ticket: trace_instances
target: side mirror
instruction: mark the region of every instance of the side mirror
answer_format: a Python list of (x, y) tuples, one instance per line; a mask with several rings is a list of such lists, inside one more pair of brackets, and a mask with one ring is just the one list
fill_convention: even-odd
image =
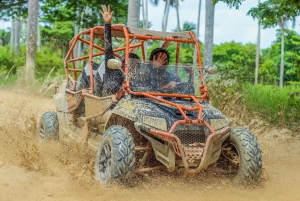
[(121, 69), (122, 63), (120, 60), (114, 59), (109, 59), (107, 63), (108, 68), (111, 69), (116, 69), (114, 70), (118, 69)]
[(206, 66), (205, 68), (205, 72), (208, 74), (215, 74), (217, 71), (217, 67), (213, 65), (209, 65), (211, 66)]

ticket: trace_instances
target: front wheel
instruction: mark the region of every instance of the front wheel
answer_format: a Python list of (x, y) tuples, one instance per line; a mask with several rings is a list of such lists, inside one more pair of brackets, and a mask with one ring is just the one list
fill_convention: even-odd
[(121, 126), (112, 126), (107, 130), (105, 131), (103, 136), (99, 144), (96, 156), (95, 165), (95, 178), (99, 180), (101, 185), (108, 186), (114, 182), (114, 181), (118, 181), (125, 185), (128, 185), (132, 179), (135, 161), (135, 145), (131, 133), (125, 128)]
[(225, 141), (222, 147), (220, 159), (218, 160), (217, 165), (230, 176), (234, 179), (235, 183), (244, 183), (244, 184), (256, 182), (260, 178), (262, 166), (262, 158), (261, 153), (260, 146), (255, 136), (248, 130), (244, 128), (240, 127), (235, 127), (237, 128), (233, 128), (230, 134), (229, 139)]
[(38, 137), (40, 141), (47, 141), (52, 139), (56, 140), (58, 139), (59, 129), (59, 125), (57, 116), (55, 112), (47, 112), (43, 114), (40, 120), (38, 128)]

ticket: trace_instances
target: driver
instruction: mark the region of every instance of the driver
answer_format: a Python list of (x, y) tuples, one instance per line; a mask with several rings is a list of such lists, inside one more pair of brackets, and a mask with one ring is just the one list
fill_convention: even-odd
[(166, 71), (167, 66), (169, 63), (170, 56), (167, 50), (163, 48), (155, 48), (151, 53), (149, 58), (150, 62), (151, 63), (153, 68), (152, 68), (150, 76), (152, 79), (152, 83), (154, 88), (163, 90), (168, 89), (172, 90), (176, 87), (176, 83), (181, 82), (181, 81), (178, 76), (172, 73)]

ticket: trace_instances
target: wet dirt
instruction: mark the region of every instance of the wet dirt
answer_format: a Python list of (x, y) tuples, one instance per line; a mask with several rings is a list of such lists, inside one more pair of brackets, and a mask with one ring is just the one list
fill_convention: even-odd
[(254, 187), (248, 188), (233, 185), (230, 180), (221, 175), (216, 174), (210, 171), (205, 171), (193, 177), (185, 178), (181, 176), (162, 172), (141, 176), (136, 179), (136, 185), (130, 189), (120, 186), (114, 186), (109, 188), (101, 187), (93, 178), (94, 153), (87, 150), (81, 150), (78, 145), (67, 144), (60, 142), (53, 142), (42, 144), (38, 143), (36, 128), (40, 117), (45, 111), (55, 111), (54, 103), (51, 98), (46, 98), (21, 92), (15, 92), (0, 90), (0, 201), (22, 200), (27, 201), (42, 200), (49, 201), (70, 200), (74, 201), (81, 200), (208, 200), (231, 200), (257, 200), (261, 201), (276, 200), (300, 200), (300, 133), (294, 133), (286, 129), (273, 128), (256, 119), (244, 124), (240, 117), (230, 119), (232, 125), (243, 126), (250, 129), (256, 135), (261, 146), (263, 161), (263, 169), (261, 181)]

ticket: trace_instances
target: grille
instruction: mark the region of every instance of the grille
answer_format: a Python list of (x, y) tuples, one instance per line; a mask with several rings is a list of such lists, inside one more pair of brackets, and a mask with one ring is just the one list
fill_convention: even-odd
[(206, 138), (205, 134), (203, 130), (176, 130), (174, 134), (180, 139), (181, 143), (185, 145), (192, 144), (196, 142), (201, 143), (205, 143), (206, 139)]

